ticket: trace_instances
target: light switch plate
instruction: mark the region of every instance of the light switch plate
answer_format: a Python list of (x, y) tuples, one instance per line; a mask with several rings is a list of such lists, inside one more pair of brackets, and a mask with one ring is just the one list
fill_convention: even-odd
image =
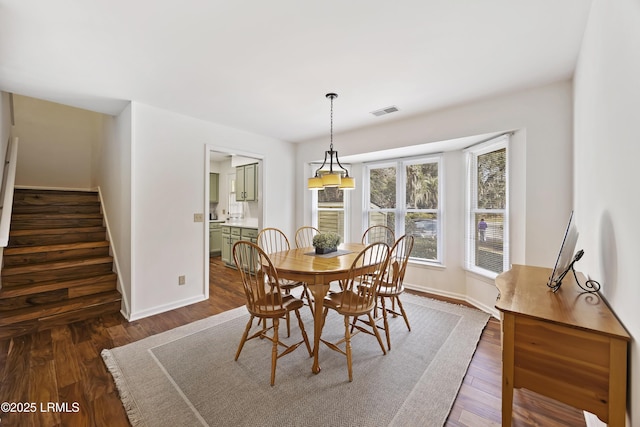
[(200, 213), (194, 213), (194, 222), (204, 222), (204, 214)]

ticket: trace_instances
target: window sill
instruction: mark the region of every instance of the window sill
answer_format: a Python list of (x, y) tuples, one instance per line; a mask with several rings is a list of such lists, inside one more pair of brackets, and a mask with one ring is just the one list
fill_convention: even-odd
[(465, 272), (479, 279), (487, 282), (488, 283), (495, 284), (495, 279), (498, 275), (498, 273), (490, 272), (485, 270), (475, 269), (464, 268)]
[(446, 268), (442, 263), (436, 262), (422, 261), (418, 260), (410, 259), (409, 264), (413, 266), (417, 266), (424, 267), (432, 269), (443, 270)]

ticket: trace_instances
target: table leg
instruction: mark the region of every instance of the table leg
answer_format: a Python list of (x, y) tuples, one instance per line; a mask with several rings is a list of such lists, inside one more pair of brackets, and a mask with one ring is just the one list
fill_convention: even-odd
[(322, 325), (324, 305), (324, 298), (328, 292), (329, 288), (329, 283), (325, 284), (322, 276), (315, 276), (313, 285), (309, 286), (308, 287), (313, 296), (314, 302), (314, 341), (313, 354), (314, 360), (312, 368), (312, 372), (316, 374), (320, 372), (319, 360), (318, 359), (320, 339), (323, 325)]

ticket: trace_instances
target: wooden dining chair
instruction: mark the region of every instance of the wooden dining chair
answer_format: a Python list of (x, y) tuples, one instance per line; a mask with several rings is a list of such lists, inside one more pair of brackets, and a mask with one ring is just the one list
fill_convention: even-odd
[[(349, 381), (353, 380), (351, 338), (360, 331), (375, 336), (383, 353), (386, 354), (386, 350), (374, 321), (372, 312), (376, 303), (377, 288), (383, 271), (385, 271), (389, 255), (389, 246), (381, 241), (371, 244), (361, 251), (351, 265), (347, 279), (343, 283), (344, 288), (337, 292), (330, 292), (324, 299), (325, 308), (323, 315), (323, 326), (330, 308), (344, 317), (345, 334), (343, 338), (336, 342), (330, 342), (322, 339), (320, 340), (330, 348), (346, 356), (347, 362)], [(366, 328), (356, 324), (356, 331), (351, 330), (350, 319), (365, 315), (369, 318), (371, 328)], [(372, 280), (373, 286), (365, 287), (359, 286), (363, 280)], [(344, 343), (344, 349), (340, 348)]]
[[(402, 316), (409, 331), (411, 331), (410, 323), (399, 296), (404, 292), (403, 282), (408, 262), (414, 243), (414, 237), (411, 235), (402, 235), (395, 243), (390, 252), (389, 261), (382, 275), (377, 292), (377, 297), (381, 314), (377, 314), (378, 305), (374, 310), (374, 318), (377, 328), (385, 331), (388, 351), (391, 347), (388, 319), (390, 313), (393, 317)], [(370, 326), (370, 319), (363, 319), (355, 318), (352, 323), (352, 331), (356, 322), (362, 322)], [(361, 283), (361, 288), (372, 286), (371, 282)]]
[(310, 226), (304, 226), (297, 229), (295, 236), (295, 243), (297, 248), (304, 248), (313, 246), (313, 237), (320, 232), (317, 228)]
[[(303, 301), (289, 294), (283, 294), (280, 285), (277, 272), (266, 253), (256, 244), (246, 241), (239, 241), (234, 244), (232, 251), (235, 264), (240, 273), (246, 297), (246, 307), (250, 314), (250, 318), (247, 324), (238, 347), (235, 357), (237, 361), (246, 342), (255, 338), (266, 338), (272, 342), (271, 379), (271, 386), (274, 386), (277, 359), (293, 351), (304, 342), (311, 357), (312, 352), (304, 326), (299, 311), (303, 306)], [(291, 311), (295, 312), (302, 337), (301, 341), (288, 345), (279, 340), (278, 330), (280, 319), (287, 318)], [(259, 319), (258, 324), (260, 330), (249, 336), (255, 318)], [(272, 320), (272, 325), (268, 326), (268, 319)], [(285, 348), (279, 354), (279, 346)], [(272, 335), (268, 335), (268, 330), (273, 330)]]
[(394, 231), (390, 227), (383, 225), (373, 225), (368, 228), (363, 234), (362, 239), (362, 244), (370, 244), (376, 242), (383, 242), (390, 246), (392, 246), (395, 242), (395, 238)]
[[(285, 234), (280, 229), (269, 227), (261, 230), (257, 236), (257, 245), (261, 248), (268, 254), (289, 250), (291, 249), (289, 241)], [(286, 294), (290, 294), (293, 289), (298, 288), (302, 288), (301, 298), (305, 299), (307, 304), (311, 309), (312, 314), (313, 312), (313, 306), (312, 299), (305, 283), (300, 281), (294, 281), (286, 279), (280, 279), (280, 287)], [(290, 337), (290, 323), (287, 317), (287, 333)]]

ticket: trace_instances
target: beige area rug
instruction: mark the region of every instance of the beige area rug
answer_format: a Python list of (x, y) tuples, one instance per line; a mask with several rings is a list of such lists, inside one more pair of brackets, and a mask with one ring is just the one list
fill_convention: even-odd
[[(303, 346), (278, 361), (275, 387), (269, 385), (271, 349), (270, 341), (254, 339), (246, 343), (238, 362), (232, 360), (249, 315), (243, 307), (214, 316), (127, 345), (102, 352), (103, 359), (113, 376), (132, 425), (143, 426), (442, 426), (447, 418), (489, 315), (478, 310), (406, 294), (403, 301), (412, 325), (412, 332), (407, 330), (402, 318), (391, 318), (392, 350), (384, 357), (375, 338), (365, 334), (358, 334), (352, 339), (354, 380), (349, 384), (345, 357), (321, 344), (320, 353), (321, 372), (315, 376), (311, 371), (312, 360)], [(344, 334), (342, 317), (330, 311), (322, 338), (335, 339)], [(313, 335), (313, 324), (309, 310), (301, 310), (310, 339)], [(291, 340), (300, 340), (299, 330), (293, 321)], [(286, 335), (286, 328), (281, 324), (281, 335)]]

